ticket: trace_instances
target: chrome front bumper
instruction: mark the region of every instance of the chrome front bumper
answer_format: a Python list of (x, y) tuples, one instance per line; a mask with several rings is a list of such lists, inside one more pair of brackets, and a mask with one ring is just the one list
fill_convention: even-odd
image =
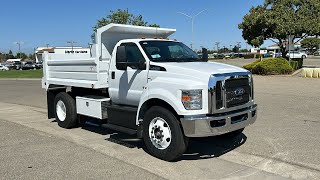
[(256, 104), (248, 108), (239, 111), (234, 111), (228, 114), (227, 113), (219, 115), (213, 116), (187, 116), (180, 119), (184, 132), (187, 137), (203, 137), (214, 136), (224, 134), (241, 129), (255, 122), (257, 117), (257, 106)]

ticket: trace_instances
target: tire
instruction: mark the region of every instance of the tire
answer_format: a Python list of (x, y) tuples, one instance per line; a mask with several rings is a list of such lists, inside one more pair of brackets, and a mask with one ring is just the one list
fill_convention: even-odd
[(226, 137), (233, 138), (239, 136), (241, 133), (242, 135), (242, 133), (244, 130), (244, 128), (238, 130), (231, 132), (230, 132), (226, 134), (223, 135)]
[(305, 59), (307, 57), (304, 55), (303, 54), (302, 59)]
[(60, 127), (68, 129), (76, 127), (78, 123), (77, 119), (76, 104), (75, 100), (68, 94), (66, 92), (62, 92), (58, 94), (57, 94), (55, 98), (54, 104), (55, 110), (55, 114), (56, 120), (58, 123), (58, 124)]
[[(172, 161), (178, 158), (186, 151), (188, 143), (188, 139), (184, 135), (180, 126), (179, 122), (176, 118), (173, 113), (163, 107), (157, 106), (152, 107), (146, 112), (143, 123), (143, 138), (148, 151), (153, 156), (166, 161)], [(157, 143), (156, 141), (161, 142), (162, 143)], [(169, 131), (169, 136), (167, 135)], [(160, 127), (158, 126), (160, 123)]]

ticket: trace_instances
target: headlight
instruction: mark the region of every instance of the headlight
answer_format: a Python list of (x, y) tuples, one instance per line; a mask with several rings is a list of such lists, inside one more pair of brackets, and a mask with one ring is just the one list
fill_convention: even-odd
[(186, 110), (201, 110), (202, 108), (202, 90), (182, 90), (182, 96), (181, 100)]

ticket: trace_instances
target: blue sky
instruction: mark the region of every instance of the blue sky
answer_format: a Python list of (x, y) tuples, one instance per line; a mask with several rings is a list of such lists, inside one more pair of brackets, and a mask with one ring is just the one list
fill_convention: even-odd
[(26, 42), (22, 47), (22, 51), (28, 53), (32, 52), (33, 48), (50, 44), (50, 46), (67, 46), (66, 41), (71, 40), (79, 42), (77, 45), (86, 47), (90, 40), (90, 35), (93, 33), (92, 28), (98, 19), (102, 18), (112, 10), (128, 8), (131, 13), (143, 15), (144, 19), (150, 23), (156, 23), (163, 27), (172, 28), (176, 28), (177, 32), (171, 37), (183, 42), (189, 46), (191, 42), (191, 20), (177, 13), (179, 11), (190, 15), (194, 15), (204, 9), (208, 9), (204, 13), (198, 16), (195, 21), (195, 48), (202, 46), (213, 49), (215, 41), (221, 42), (220, 47), (224, 46), (229, 47), (239, 41), (242, 42), (242, 48), (246, 47), (245, 42), (242, 37), (238, 25), (242, 20), (243, 16), (249, 11), (250, 7), (262, 4), (263, 0), (196, 0), (163, 0), (159, 1), (145, 0), (58, 0), (51, 1), (39, 0), (4, 0), (1, 2), (0, 15), (0, 51), (8, 52), (11, 48), (15, 53), (18, 49), (14, 42), (21, 41)]

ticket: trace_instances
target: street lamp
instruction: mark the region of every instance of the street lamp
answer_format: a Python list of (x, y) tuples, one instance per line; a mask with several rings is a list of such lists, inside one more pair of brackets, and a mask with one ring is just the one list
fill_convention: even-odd
[(220, 42), (216, 42), (215, 44), (217, 48), (217, 53), (219, 53), (219, 46)]
[(75, 44), (79, 42), (71, 41), (67, 41), (68, 44), (71, 44), (72, 48), (72, 52), (73, 51), (74, 45)]
[(238, 58), (240, 55), (241, 42), (237, 42), (238, 52)]
[(183, 15), (191, 19), (192, 27), (192, 38), (191, 49), (193, 49), (194, 41), (194, 22), (196, 17), (208, 9), (205, 9), (201, 11), (196, 14), (197, 15), (192, 16), (185, 14), (187, 13), (180, 12), (176, 12)]
[(21, 60), (21, 45), (25, 43), (21, 41), (17, 42), (15, 42), (13, 43), (18, 45), (19, 57)]

